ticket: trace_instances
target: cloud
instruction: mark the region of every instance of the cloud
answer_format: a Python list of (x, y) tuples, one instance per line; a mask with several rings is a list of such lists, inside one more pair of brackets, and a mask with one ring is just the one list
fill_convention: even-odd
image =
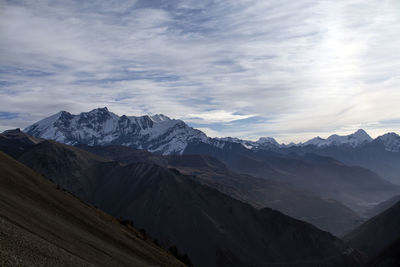
[(169, 116), (188, 120), (193, 125), (211, 129), (221, 134), (257, 139), (258, 136), (272, 135), (282, 141), (301, 140), (334, 132), (345, 133), (363, 127), (377, 134), (385, 130), (400, 131), (400, 125), (392, 122), (398, 118), (397, 107), (400, 100), (398, 70), (400, 66), (400, 56), (397, 52), (400, 42), (400, 4), (395, 0), (313, 1), (309, 0), (293, 1), (286, 0), (194, 1), (173, 0), (97, 1), (84, 2), (71, 0), (59, 1), (0, 1), (0, 104), (2, 111), (25, 115), (5, 121), (0, 119), (0, 128), (15, 126), (22, 127), (62, 109), (77, 113), (101, 106), (107, 106), (115, 113), (132, 115), (163, 113)]
[(213, 137), (224, 137), (220, 135), (220, 133), (209, 128), (202, 128), (201, 127), (197, 128), (197, 129), (205, 133), (207, 136), (215, 138)]
[(14, 119), (18, 117), (18, 113), (5, 112), (1, 112), (0, 110), (0, 120), (9, 120)]
[(256, 116), (257, 115), (245, 115), (233, 114), (233, 113), (222, 110), (216, 110), (212, 111), (194, 114), (188, 114), (183, 116), (182, 119), (188, 122), (201, 123), (223, 123), (235, 121), (240, 120), (242, 120)]

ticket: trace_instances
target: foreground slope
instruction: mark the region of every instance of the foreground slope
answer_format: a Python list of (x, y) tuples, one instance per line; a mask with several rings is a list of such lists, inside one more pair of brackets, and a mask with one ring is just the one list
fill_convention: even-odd
[(70, 194), (56, 188), (54, 184), (39, 175), (29, 168), (0, 152), (0, 235), (0, 266), (26, 266), (30, 265), (51, 266), (86, 266), (90, 265), (105, 266), (152, 266), (156, 265), (169, 266), (184, 266), (171, 255), (153, 244), (142, 240), (141, 234), (134, 229), (123, 226), (115, 219), (109, 215), (82, 202)]
[[(309, 224), (291, 218), (271, 209), (261, 211), (197, 182), (195, 177), (183, 175), (176, 170), (164, 168), (152, 163), (125, 164), (101, 160), (89, 164), (81, 162), (81, 155), (89, 152), (54, 142), (45, 141), (28, 150), (19, 159), (25, 163), (89, 202), (115, 216), (133, 220), (136, 226), (144, 228), (164, 246), (176, 245), (180, 251), (187, 253), (195, 266), (267, 266), (277, 264), (284, 266), (296, 264), (296, 266), (358, 266), (361, 260), (358, 253), (330, 234), (322, 231)], [(87, 166), (77, 172), (75, 166)]]
[(382, 213), (372, 218), (350, 233), (343, 238), (347, 241), (347, 243), (365, 253), (370, 257), (374, 257), (384, 249), (400, 238), (400, 202), (398, 202), (390, 208), (386, 210)]

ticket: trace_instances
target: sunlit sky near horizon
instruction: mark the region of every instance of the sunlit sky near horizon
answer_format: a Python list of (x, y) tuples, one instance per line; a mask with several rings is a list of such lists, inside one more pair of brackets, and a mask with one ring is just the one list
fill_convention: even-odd
[(284, 143), (304, 141), (318, 135), (324, 137), (334, 133), (346, 135), (363, 127), (373, 138), (388, 131), (400, 133), (400, 0), (276, 0), (196, 1), (189, 0), (77, 1), (18, 1), (0, 0), (0, 130), (18, 127), (23, 128), (38, 120), (63, 110), (78, 113), (105, 106), (118, 115), (164, 114), (170, 117), (180, 119), (212, 136), (231, 136), (254, 140), (261, 136), (270, 136)]

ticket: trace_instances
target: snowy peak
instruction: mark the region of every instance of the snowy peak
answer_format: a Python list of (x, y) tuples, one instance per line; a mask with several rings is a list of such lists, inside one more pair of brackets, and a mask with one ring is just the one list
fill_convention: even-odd
[(318, 146), (323, 145), (326, 141), (326, 140), (318, 136), (309, 140), (303, 144), (304, 146), (309, 145), (313, 145)]
[(369, 134), (365, 131), (363, 130), (365, 129), (359, 129), (354, 133), (350, 135), (352, 135), (357, 136), (363, 138), (370, 139), (372, 140), (371, 136), (369, 136)]
[(347, 135), (348, 140), (355, 140), (360, 144), (365, 142), (369, 142), (373, 140), (368, 134), (367, 132), (362, 129), (359, 129), (354, 133), (348, 136)]
[(333, 146), (347, 146), (356, 147), (362, 144), (367, 142), (371, 142), (373, 140), (364, 130), (360, 129), (354, 133), (349, 135), (341, 136), (335, 134), (330, 136), (326, 139), (319, 137), (314, 138), (304, 143), (303, 145), (313, 145), (318, 147)]
[(155, 114), (157, 115), (150, 116), (150, 119), (154, 122), (158, 123), (159, 122), (171, 121), (172, 120), (168, 117), (162, 114)]
[(376, 138), (377, 141), (382, 143), (385, 147), (385, 150), (392, 152), (400, 152), (400, 136), (393, 132), (391, 132), (378, 137), (379, 138)]
[(102, 107), (104, 108), (98, 108), (91, 110), (93, 111), (86, 112), (89, 113), (95, 114), (98, 113), (102, 113), (104, 114), (109, 112), (107, 107)]
[(349, 145), (353, 147), (355, 147), (365, 142), (369, 142), (373, 140), (364, 130), (360, 129), (354, 133), (346, 136), (332, 135), (327, 139), (328, 143), (331, 145)]
[(273, 138), (271, 137), (262, 137), (258, 139), (260, 140), (253, 142), (255, 141), (243, 140), (238, 138), (232, 137), (225, 137), (223, 138), (217, 138), (217, 140), (218, 140), (226, 142), (237, 143), (242, 144), (245, 148), (250, 149), (254, 149), (262, 147), (265, 148), (277, 148), (282, 146)]
[(171, 119), (166, 116), (159, 114), (152, 116), (119, 116), (111, 112), (106, 107), (94, 109), (88, 112), (83, 112), (78, 115), (74, 115), (64, 111), (58, 113), (42, 120), (24, 129), (27, 134), (37, 137), (45, 138), (72, 145), (78, 144), (97, 145), (119, 144), (136, 148), (143, 149), (162, 154), (182, 154), (189, 141), (190, 142), (194, 140), (207, 142), (208, 138), (205, 134), (186, 125), (183, 121)]
[[(221, 148), (230, 143), (237, 143), (248, 149), (256, 149), (274, 150), (290, 146), (278, 143), (273, 137), (262, 137), (255, 141), (244, 140), (232, 137), (218, 138), (209, 138), (201, 131), (190, 127), (183, 121), (170, 118), (162, 114), (139, 116), (119, 116), (109, 111), (106, 107), (94, 109), (90, 111), (74, 115), (66, 111), (61, 111), (51, 116), (41, 120), (24, 129), (24, 132), (31, 136), (53, 140), (71, 145), (79, 144), (96, 145), (122, 145), (166, 155), (171, 154), (182, 154), (189, 144), (195, 142), (201, 142)], [(300, 145), (305, 146), (310, 145), (318, 147), (341, 146), (356, 147), (374, 141), (364, 130), (360, 129), (349, 135), (342, 136), (334, 134), (325, 139), (316, 137)], [(400, 152), (400, 136), (394, 133), (389, 133), (375, 139), (384, 144), (386, 151)]]
[(270, 144), (277, 146), (279, 146), (279, 144), (274, 138), (270, 137), (260, 137), (258, 141), (255, 142), (261, 145)]

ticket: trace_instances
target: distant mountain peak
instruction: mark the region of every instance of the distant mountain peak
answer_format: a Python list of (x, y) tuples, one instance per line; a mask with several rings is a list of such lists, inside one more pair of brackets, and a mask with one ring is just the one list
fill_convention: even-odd
[(314, 145), (318, 147), (333, 146), (340, 146), (344, 145), (347, 146), (356, 147), (362, 144), (367, 142), (371, 142), (373, 140), (367, 133), (367, 132), (362, 129), (360, 129), (355, 132), (351, 134), (342, 136), (335, 134), (334, 134), (330, 136), (326, 139), (324, 139), (318, 136), (304, 143), (303, 145)]
[(383, 135), (378, 137), (378, 138), (387, 139), (397, 138), (400, 136), (394, 132), (389, 132)]
[(369, 136), (365, 130), (363, 129), (359, 129), (353, 134), (361, 134), (368, 135)]
[(281, 146), (274, 138), (270, 137), (260, 137), (257, 141), (253, 141), (245, 140), (234, 137), (224, 137), (222, 138), (216, 138), (216, 140), (233, 143), (238, 143), (248, 149), (253, 149), (261, 147), (279, 147)]
[(21, 128), (16, 128), (14, 129), (5, 130), (2, 134), (4, 135), (15, 134), (20, 134), (24, 133), (19, 129)]
[(373, 140), (370, 136), (365, 130), (361, 129), (358, 130), (349, 136), (354, 136), (356, 138), (360, 140), (368, 141), (372, 141)]
[(256, 147), (273, 148), (278, 148), (282, 146), (282, 145), (277, 142), (274, 138), (270, 137), (261, 137), (254, 143), (256, 143)]
[(82, 112), (85, 113), (91, 114), (100, 113), (109, 113), (109, 111), (107, 107), (102, 107), (104, 108), (96, 108), (88, 112)]
[(162, 114), (156, 114), (151, 116), (150, 115), (150, 119), (154, 122), (160, 122), (167, 121), (171, 121), (171, 117), (170, 119), (169, 117)]
[(385, 147), (385, 150), (392, 152), (400, 152), (400, 136), (397, 134), (393, 132), (390, 132), (380, 136), (376, 139), (377, 141), (382, 143)]
[(279, 145), (275, 139), (271, 137), (260, 137), (256, 143), (263, 144), (267, 143), (271, 143), (274, 144)]

